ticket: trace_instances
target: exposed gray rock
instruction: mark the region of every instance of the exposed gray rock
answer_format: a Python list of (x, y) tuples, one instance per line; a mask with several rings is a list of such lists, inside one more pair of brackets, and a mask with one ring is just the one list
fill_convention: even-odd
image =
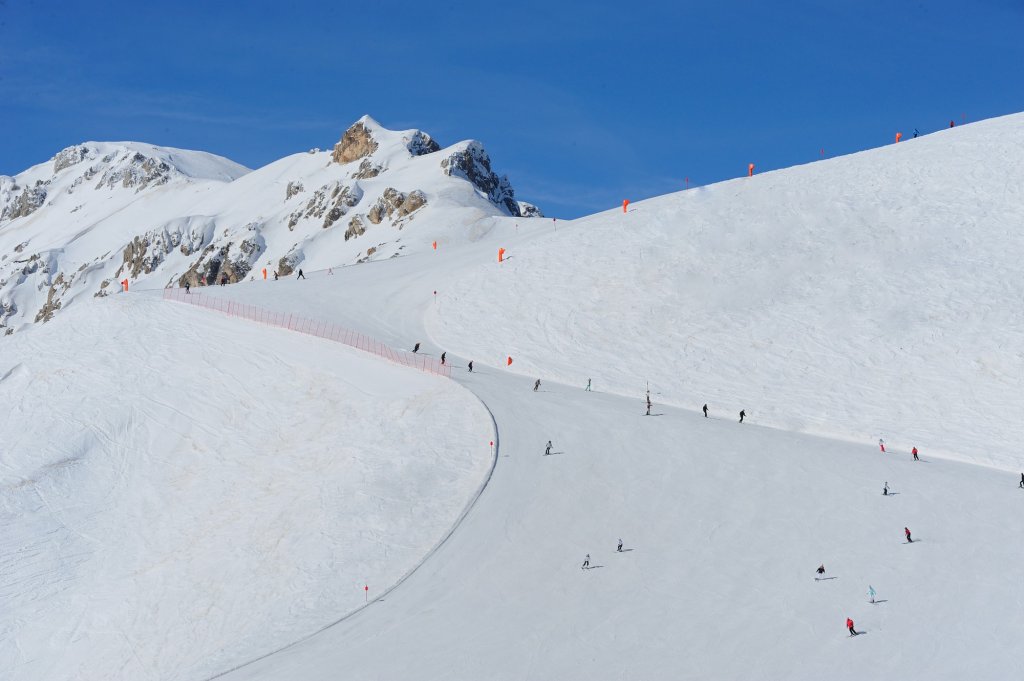
[(5, 207), (0, 217), (0, 221), (7, 220), (11, 220), (30, 215), (44, 204), (47, 195), (46, 186), (40, 183), (33, 187), (27, 187), (11, 202)]
[(157, 186), (165, 184), (171, 179), (172, 169), (170, 165), (163, 161), (145, 156), (137, 151), (133, 154), (127, 154), (116, 164), (106, 170), (97, 184), (95, 189), (100, 189), (104, 187), (112, 188), (119, 184), (125, 188), (136, 188), (136, 193), (150, 186)]
[(88, 148), (84, 146), (73, 146), (65, 149), (58, 153), (54, 158), (54, 172), (55, 174), (63, 170), (84, 160), (88, 155)]
[(539, 217), (545, 217), (541, 210), (536, 206), (530, 203), (522, 201), (516, 201), (519, 209), (519, 216), (526, 218)]
[(345, 240), (347, 241), (352, 238), (358, 237), (365, 233), (366, 229), (360, 217), (355, 215), (350, 221), (347, 229), (344, 235)]
[(447, 175), (463, 177), (471, 183), (493, 203), (503, 208), (512, 216), (520, 216), (519, 207), (514, 197), (514, 192), (507, 177), (499, 177), (493, 172), (488, 155), (478, 142), (472, 141), (463, 149), (455, 152), (441, 161), (441, 167)]
[(414, 156), (419, 156), (435, 152), (440, 150), (440, 145), (426, 133), (416, 130), (407, 142), (407, 147), (410, 153)]
[(356, 179), (367, 179), (375, 177), (380, 174), (384, 170), (382, 166), (374, 163), (368, 158), (364, 158), (359, 167), (358, 171), (352, 176)]
[(304, 187), (302, 182), (293, 182), (288, 183), (286, 190), (286, 201), (290, 199), (294, 196), (304, 191)]

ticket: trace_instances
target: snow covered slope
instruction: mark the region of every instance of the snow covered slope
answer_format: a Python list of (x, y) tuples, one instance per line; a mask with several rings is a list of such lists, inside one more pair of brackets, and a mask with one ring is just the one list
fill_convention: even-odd
[(348, 129), (332, 153), (315, 150), (290, 156), (253, 172), (215, 155), (130, 143), (87, 143), (66, 149), (51, 160), (14, 177), (0, 177), (0, 335), (51, 317), (77, 300), (110, 294), (124, 278), (132, 285), (157, 286), (240, 281), (279, 273), (286, 276), (298, 268), (315, 269), (351, 262), (385, 258), (430, 247), (433, 241), (473, 239), (481, 219), (497, 215), (538, 214), (534, 207), (516, 201), (509, 181), (493, 172), (488, 155), (477, 141), (465, 141), (443, 149), (430, 137), (419, 130), (389, 131), (365, 116)]
[[(273, 439), (278, 411), (251, 413), (270, 385), (289, 384), (296, 422), (328, 446), (351, 440), (355, 458), (374, 443), (369, 420), (392, 399), (430, 409), (398, 439), (434, 444), (449, 500), (414, 514), (442, 536), (481, 478), (478, 447), (490, 418), (422, 375), (391, 366), (393, 391), (368, 406), (354, 387), (332, 396), (335, 409), (317, 409), (332, 382), (387, 365), (344, 349), (311, 351), (310, 340), (159, 301), (161, 288), (99, 299), (3, 345), (0, 392), (36, 433), (16, 456), (48, 437), (54, 419), (34, 421), (46, 396), (61, 415), (91, 416), (50, 374), (17, 369), (41, 353), (44, 338), (90, 348), (115, 338), (136, 343), (133, 378), (152, 376), (145, 395), (202, 397), (174, 426), (196, 419), (217, 434), (215, 453), (241, 432), (247, 456), (288, 459), (269, 473), (255, 468), (228, 504), (209, 502), (209, 491), (226, 489), (247, 458), (189, 453), (187, 441), (157, 441), (162, 410), (93, 400), (105, 432), (141, 433), (134, 449), (157, 452), (126, 478), (150, 490), (133, 500), (158, 527), (111, 557), (76, 566), (83, 538), (33, 564), (37, 543), (64, 532), (30, 490), (49, 458), (6, 477), (14, 525), (2, 555), (19, 572), (1, 591), (17, 613), (34, 613), (47, 589), (81, 589), (49, 596), (51, 624), (71, 603), (119, 604), (117, 630), (100, 617), (57, 636), (24, 614), (0, 626), (0, 646), (21, 660), (16, 678), (59, 678), (103, 636), (105, 652), (83, 678), (369, 679), (916, 679), (1013, 678), (1024, 620), (1023, 545), (1012, 539), (1024, 532), (1016, 455), (1021, 323), (1013, 305), (1021, 241), (1024, 117), (1014, 116), (951, 130), (891, 147), (648, 201), (571, 223), (519, 219), (492, 212), (458, 232), (439, 211), (420, 232), (443, 237), (438, 251), (423, 243), (403, 257), (309, 273), (305, 280), (253, 281), (212, 290), (212, 295), (346, 325), (395, 346), (448, 357), (455, 380), (479, 396), (497, 423), (497, 464), (486, 488), (453, 534), (388, 596), (349, 617), (352, 577), (336, 581), (307, 518), (333, 517), (294, 491), (331, 477)], [(254, 590), (243, 568), (226, 573), (157, 563), (202, 530), (235, 527), (251, 509), (261, 516), (234, 550), (248, 567), (293, 560), (312, 566), (307, 581), (269, 576)], [(112, 534), (88, 514), (120, 496), (88, 480), (60, 485), (55, 518), (94, 538)], [(178, 486), (170, 465), (180, 458), (204, 471), (202, 514), (156, 512)], [(351, 551), (357, 562), (407, 544), (404, 511), (382, 509), (395, 532)], [(427, 471), (389, 470), (376, 489), (414, 489), (433, 502)], [(177, 618), (175, 596), (197, 581), (210, 596)], [(268, 375), (244, 382), (219, 405), (212, 396), (252, 364)], [(313, 603), (283, 626), (265, 601)], [(351, 408), (356, 434), (332, 431), (341, 405)], [(339, 470), (333, 479), (355, 496), (367, 483)], [(372, 146), (355, 125), (345, 148), (359, 154)], [(213, 548), (197, 551), (199, 565), (229, 564)], [(196, 389), (182, 385), (182, 366), (206, 376)], [(128, 379), (95, 381), (106, 400)], [(120, 452), (115, 442), (96, 445), (95, 462)], [(650, 380), (656, 409), (644, 417), (644, 380)], [(87, 431), (68, 418), (60, 443)], [(334, 625), (311, 637), (313, 613)], [(193, 659), (193, 644), (209, 652), (191, 667), (174, 660)], [(226, 196), (252, 180), (253, 172), (225, 186)], [(388, 441), (404, 418), (400, 411), (387, 420)], [(20, 420), (3, 423), (3, 438), (24, 426)], [(847, 616), (865, 636), (846, 636)], [(924, 460), (914, 463), (906, 451), (916, 443)], [(441, 441), (444, 436), (466, 437), (460, 448)], [(247, 417), (264, 429), (248, 436)], [(281, 541), (267, 548), (266, 527)], [(819, 562), (830, 579), (813, 580)], [(377, 394), (369, 378), (356, 388)], [(919, 541), (903, 543), (904, 526)], [(148, 570), (119, 571), (140, 561)], [(708, 401), (711, 419), (695, 410)]]
[(0, 678), (21, 681), (67, 679), (197, 679), (312, 632), (364, 603), (364, 584), (375, 597), (417, 564), (444, 536), (491, 469), (489, 415), (472, 396), (449, 382), (380, 362), (346, 347), (159, 301), (120, 296), (70, 309), (59, 321), (7, 339), (0, 355), (0, 612)]
[(1024, 293), (1020, 272), (1024, 246), (1024, 116), (1016, 115), (956, 128), (884, 148), (657, 198), (558, 226), (558, 231), (508, 250), (513, 257), (500, 268), (491, 257), (438, 293), (438, 313), (428, 317), (429, 332), (444, 346), (466, 356), (516, 358), (512, 370), (583, 386), (590, 377), (599, 388), (642, 398), (648, 380), (656, 400), (698, 410), (702, 404), (734, 415), (744, 408), (753, 420), (788, 430), (825, 434), (870, 444), (882, 438), (904, 454), (915, 445), (923, 451), (1018, 471), (1024, 460), (1020, 413), (1024, 412), (1024, 322), (1019, 303)]

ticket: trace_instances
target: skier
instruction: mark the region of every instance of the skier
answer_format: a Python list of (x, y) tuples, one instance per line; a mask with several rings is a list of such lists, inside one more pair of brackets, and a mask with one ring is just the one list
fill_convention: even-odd
[[(190, 292), (190, 283), (186, 281), (185, 286), (186, 294), (189, 294)], [(1022, 475), (1022, 478), (1024, 478), (1024, 475)]]
[(537, 379), (534, 384), (533, 391), (536, 392), (538, 391), (541, 383), (540, 379)]
[(875, 603), (875, 597), (876, 593), (872, 586), (870, 585), (869, 584), (868, 594), (870, 599), (870, 603)]
[(743, 423), (745, 416), (745, 410), (741, 410), (739, 414), (739, 423)]
[(623, 542), (620, 537), (618, 540), (616, 552), (622, 552), (623, 544)]
[(907, 543), (912, 543), (911, 532), (906, 526), (905, 529), (905, 534), (907, 541)]
[(585, 391), (591, 391), (591, 379), (588, 378), (588, 381), (586, 386)]
[(884, 442), (880, 437), (879, 442), (879, 444), (881, 452), (885, 454), (885, 449)]
[(442, 352), (441, 359), (441, 365), (445, 365), (446, 361), (446, 352)]
[(225, 286), (227, 282), (227, 277), (226, 275), (222, 275), (220, 281), (220, 286)]
[(914, 131), (913, 138), (917, 138), (919, 134), (918, 130), (915, 127)]
[(298, 270), (297, 279), (305, 279), (304, 273), (303, 272), (301, 268)]
[(468, 366), (468, 371), (471, 372), (473, 371), (473, 361), (469, 361)]
[(708, 416), (708, 405), (705, 403), (702, 408), (703, 414), (706, 419)]
[(590, 553), (586, 554), (585, 559), (581, 567), (581, 569), (588, 569), (590, 565)]
[(913, 461), (919, 461), (918, 452), (916, 446), (912, 448)]
[(846, 625), (849, 631), (851, 636), (855, 636), (859, 634), (854, 630), (854, 623), (851, 618), (847, 618)]
[(274, 271), (274, 279), (275, 281), (279, 279), (279, 273), (278, 271)]
[(887, 481), (886, 481), (883, 488), (883, 495), (888, 495), (888, 488)]
[(823, 564), (822, 564), (817, 568), (816, 573), (819, 575), (824, 575), (826, 570), (825, 569)]
[(417, 353), (420, 348), (420, 344), (418, 341), (414, 346), (413, 350), (412, 351), (414, 354)]
[(546, 445), (544, 455), (550, 455), (553, 444), (552, 446), (552, 441), (549, 440)]
[(1019, 486), (1020, 488), (1024, 488), (1024, 473), (1022, 473), (1021, 476), (1021, 481)]
[(648, 389), (646, 399), (646, 415), (650, 415), (652, 404), (650, 397), (650, 393)]

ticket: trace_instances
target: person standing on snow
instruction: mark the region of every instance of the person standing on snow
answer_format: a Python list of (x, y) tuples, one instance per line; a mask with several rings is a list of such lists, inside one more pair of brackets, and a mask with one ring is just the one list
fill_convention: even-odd
[[(190, 294), (190, 283), (186, 281), (185, 286), (186, 294)], [(1022, 478), (1024, 478), (1024, 475), (1022, 475)]]
[(412, 351), (414, 354), (417, 353), (420, 348), (420, 344), (421, 345), (418, 341), (414, 346), (413, 350)]
[(1020, 488), (1024, 488), (1024, 472), (1022, 472), (1021, 477), (1021, 481), (1019, 486)]
[(883, 488), (883, 495), (888, 495), (888, 488), (887, 481), (886, 481)]
[(649, 390), (647, 391), (646, 400), (646, 415), (650, 415), (652, 404)]
[(912, 448), (913, 461), (919, 461), (918, 452), (916, 446)]
[(702, 408), (703, 414), (706, 419), (708, 416), (708, 405), (705, 403)]
[(585, 390), (586, 391), (591, 391), (591, 380), (589, 377), (588, 380)]
[(851, 636), (855, 636), (859, 634), (854, 630), (854, 623), (851, 618), (847, 618), (846, 625), (849, 631)]
[(551, 453), (552, 445), (552, 441), (548, 440), (545, 450), (544, 455), (550, 455)]
[(538, 391), (541, 383), (540, 379), (537, 379), (534, 384), (533, 391), (536, 392)]
[(623, 542), (620, 537), (618, 540), (616, 552), (622, 552), (623, 544)]
[(473, 371), (473, 361), (469, 361), (468, 366), (468, 371), (471, 372)]
[(870, 603), (874, 604), (875, 602), (875, 597), (876, 593), (872, 586), (870, 585), (869, 584), (868, 594), (870, 599)]
[(905, 529), (905, 534), (907, 541), (907, 543), (912, 543), (911, 532), (906, 526)]
[(440, 361), (442, 366), (446, 364), (446, 352), (442, 352), (441, 358)]
[(301, 268), (298, 271), (297, 279), (305, 279), (304, 273), (303, 272)]
[(581, 567), (581, 569), (588, 569), (590, 565), (590, 553), (586, 554), (585, 559)]
[(739, 423), (743, 423), (745, 416), (745, 410), (741, 410), (739, 414)]
[(885, 449), (884, 442), (880, 437), (879, 442), (879, 444), (881, 452), (885, 454)]

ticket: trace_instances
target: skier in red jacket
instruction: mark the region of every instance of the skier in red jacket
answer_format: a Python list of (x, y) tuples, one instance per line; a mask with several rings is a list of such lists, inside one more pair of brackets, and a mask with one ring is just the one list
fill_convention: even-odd
[(859, 635), (854, 628), (854, 623), (851, 618), (847, 618), (846, 625), (849, 631), (851, 636)]
[(914, 460), (919, 462), (918, 451), (916, 447), (916, 446), (912, 448), (913, 461)]
[(907, 543), (912, 543), (911, 532), (906, 526), (905, 529), (905, 533), (907, 541)]

